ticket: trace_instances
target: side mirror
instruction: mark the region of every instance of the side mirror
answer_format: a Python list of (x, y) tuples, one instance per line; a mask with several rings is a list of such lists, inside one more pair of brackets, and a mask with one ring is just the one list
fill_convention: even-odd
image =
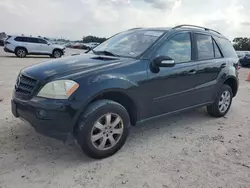
[(156, 58), (155, 58), (152, 63), (153, 67), (157, 68), (160, 67), (171, 67), (175, 66), (175, 61), (171, 58), (167, 56), (160, 56)]

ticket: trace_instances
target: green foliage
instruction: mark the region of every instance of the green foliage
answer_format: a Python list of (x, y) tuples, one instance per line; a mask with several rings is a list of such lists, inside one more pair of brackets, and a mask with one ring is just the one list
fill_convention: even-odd
[(83, 43), (96, 42), (101, 43), (105, 41), (107, 39), (105, 38), (101, 38), (94, 36), (86, 36), (85, 38), (84, 36), (82, 41)]
[(234, 44), (233, 47), (234, 45), (235, 50), (240, 51), (250, 51), (250, 38), (242, 37), (238, 37), (233, 40)]

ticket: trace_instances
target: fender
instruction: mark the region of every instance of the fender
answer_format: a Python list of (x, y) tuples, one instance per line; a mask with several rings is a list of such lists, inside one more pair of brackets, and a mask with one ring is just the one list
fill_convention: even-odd
[(63, 50), (59, 48), (55, 48), (52, 50), (52, 54), (53, 54), (55, 50), (60, 50), (63, 54)]
[[(235, 80), (235, 81), (237, 84), (237, 86), (235, 94), (235, 96), (238, 90), (239, 84), (239, 83), (237, 70), (233, 67), (235, 66), (229, 66), (229, 70), (228, 68), (226, 74), (225, 72), (223, 76), (220, 76), (220, 80), (219, 80), (217, 85), (215, 89), (215, 91), (216, 91), (228, 80), (231, 79)], [(217, 97), (216, 96), (216, 92), (214, 94), (214, 97), (213, 98)]]
[[(137, 83), (131, 81), (127, 78), (122, 75), (114, 74), (104, 74), (94, 77), (88, 79), (86, 83), (82, 88), (81, 85), (74, 96), (74, 100), (79, 101), (77, 102), (81, 101), (81, 103), (77, 103), (77, 111), (73, 119), (74, 119), (75, 123), (76, 123), (79, 117), (84, 110), (91, 101), (97, 97), (100, 96), (105, 93), (110, 92), (119, 92), (131, 98), (135, 104), (137, 106), (136, 102), (130, 94), (130, 90), (136, 87), (139, 87)], [(85, 93), (83, 97), (82, 93)]]

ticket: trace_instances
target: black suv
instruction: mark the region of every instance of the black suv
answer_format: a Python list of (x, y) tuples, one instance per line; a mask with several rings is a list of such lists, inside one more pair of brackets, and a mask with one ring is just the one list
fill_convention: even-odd
[(250, 64), (250, 52), (248, 51), (244, 51), (246, 52), (242, 51), (244, 52), (238, 51), (239, 62), (242, 67), (249, 66)]
[(128, 135), (130, 125), (140, 124), (152, 119), (190, 109), (198, 107), (207, 106), (208, 113), (215, 117), (222, 117), (227, 113), (231, 105), (232, 98), (236, 96), (238, 88), (238, 58), (230, 41), (216, 31), (197, 26), (187, 25), (182, 25), (172, 28), (136, 28), (119, 33), (86, 53), (49, 61), (34, 65), (21, 70), (16, 82), (12, 102), (12, 111), (15, 117), (19, 117), (30, 123), (39, 133), (65, 141), (71, 132), (85, 153), (94, 158), (102, 158), (110, 156), (119, 150), (124, 144)]

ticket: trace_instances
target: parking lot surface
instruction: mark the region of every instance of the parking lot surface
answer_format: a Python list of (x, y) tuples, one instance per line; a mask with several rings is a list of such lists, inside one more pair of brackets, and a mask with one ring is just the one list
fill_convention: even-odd
[[(128, 141), (122, 149), (113, 156), (102, 160), (93, 160), (85, 156), (74, 142), (63, 143), (59, 141), (42, 136), (35, 132), (31, 126), (12, 116), (10, 109), (10, 100), (16, 77), (20, 70), (24, 67), (51, 59), (45, 56), (30, 56), (20, 59), (11, 54), (5, 53), (0, 47), (0, 175), (0, 188), (45, 188), (67, 187), (76, 188), (84, 187), (99, 188), (113, 188), (117, 187), (138, 188), (242, 188), (250, 188), (250, 82), (246, 81), (250, 68), (240, 68), (240, 87), (237, 96), (234, 100), (230, 112), (223, 118), (213, 118), (207, 115), (205, 108), (198, 109), (172, 116), (137, 127), (132, 127)], [(67, 55), (84, 51), (68, 49)]]

